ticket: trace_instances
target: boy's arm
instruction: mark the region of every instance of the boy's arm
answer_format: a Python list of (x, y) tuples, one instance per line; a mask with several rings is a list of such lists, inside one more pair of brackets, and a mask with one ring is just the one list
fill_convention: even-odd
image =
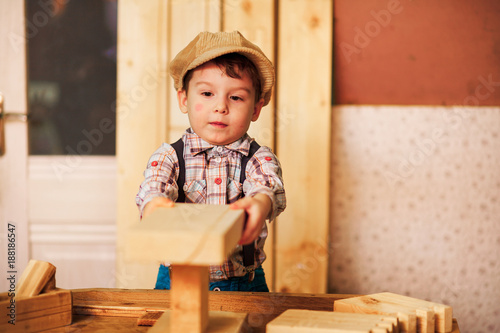
[(276, 156), (266, 147), (261, 147), (248, 162), (246, 170), (241, 170), (246, 173), (246, 180), (242, 187), (246, 196), (235, 203), (230, 207), (244, 209), (248, 215), (244, 231), (240, 240), (240, 244), (246, 244), (250, 243), (258, 237), (261, 232), (266, 219), (273, 220), (285, 209), (286, 205), (285, 191), (281, 174), (281, 166)]
[(136, 203), (141, 214), (141, 218), (150, 213), (156, 208), (160, 206), (168, 206), (177, 200), (178, 191), (177, 184), (178, 171), (179, 169), (177, 156), (174, 149), (169, 144), (163, 144), (160, 148), (155, 151), (148, 161), (147, 167), (144, 173), (144, 179), (136, 196)]
[(272, 204), (270, 198), (266, 194), (258, 193), (252, 197), (245, 197), (230, 205), (231, 209), (244, 209), (248, 216), (245, 225), (244, 231), (239, 241), (239, 245), (244, 245), (249, 244), (255, 240), (260, 234), (264, 223), (271, 210), (271, 206)]

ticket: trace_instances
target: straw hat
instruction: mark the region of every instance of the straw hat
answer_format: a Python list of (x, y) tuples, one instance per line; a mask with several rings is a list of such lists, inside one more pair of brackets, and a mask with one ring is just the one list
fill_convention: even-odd
[(271, 62), (265, 55), (259, 47), (249, 41), (238, 31), (232, 32), (218, 32), (214, 33), (208, 32), (203, 32), (199, 34), (182, 50), (177, 55), (170, 63), (170, 74), (174, 80), (174, 86), (176, 90), (182, 89), (183, 79), (187, 72), (219, 56), (230, 53), (238, 53), (245, 56), (254, 63), (260, 75), (262, 88), (261, 95), (264, 100), (264, 105), (268, 104), (271, 97), (272, 89), (275, 79), (274, 68)]

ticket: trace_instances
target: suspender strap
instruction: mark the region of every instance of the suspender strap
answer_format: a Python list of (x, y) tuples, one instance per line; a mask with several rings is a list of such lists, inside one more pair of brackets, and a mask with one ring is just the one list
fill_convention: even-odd
[[(260, 146), (256, 141), (252, 141), (249, 152), (248, 156), (243, 156), (241, 160), (240, 183), (243, 184), (246, 178), (246, 165), (250, 159), (260, 147)], [(253, 266), (255, 262), (254, 263), (255, 249), (255, 241), (250, 244), (243, 246), (243, 263), (245, 267)]]
[[(185, 165), (183, 153), (184, 149), (184, 142), (180, 139), (171, 145), (176, 152), (179, 163), (179, 173), (177, 181), (178, 189), (178, 197), (176, 202), (185, 202), (185, 193), (183, 188), (185, 181)], [(240, 179), (240, 183), (243, 184), (246, 179), (246, 166), (248, 162), (260, 147), (260, 146), (256, 141), (252, 141), (249, 152), (248, 156), (242, 156), (241, 163)], [(243, 246), (243, 262), (244, 266), (248, 267), (254, 265), (255, 246), (255, 241), (250, 244)]]
[(175, 150), (177, 155), (179, 166), (179, 173), (177, 181), (178, 189), (178, 197), (176, 201), (177, 202), (185, 202), (185, 193), (183, 188), (185, 181), (185, 164), (183, 155), (184, 147), (184, 142), (180, 139), (171, 145)]

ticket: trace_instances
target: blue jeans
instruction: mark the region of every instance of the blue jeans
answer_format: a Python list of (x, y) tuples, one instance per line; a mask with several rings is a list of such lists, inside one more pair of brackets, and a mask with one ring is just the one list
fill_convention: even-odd
[[(255, 276), (252, 282), (248, 282), (248, 274), (241, 277), (233, 277), (225, 280), (214, 282), (210, 282), (209, 286), (209, 290), (214, 291), (237, 291), (260, 292), (269, 292), (269, 290), (265, 279), (265, 275), (261, 266), (255, 270)], [(162, 265), (160, 265), (156, 282), (155, 289), (163, 289), (170, 290), (170, 275), (169, 268)]]

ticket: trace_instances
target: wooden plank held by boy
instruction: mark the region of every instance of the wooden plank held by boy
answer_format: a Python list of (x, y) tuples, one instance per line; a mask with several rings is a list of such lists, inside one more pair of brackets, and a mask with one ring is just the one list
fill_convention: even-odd
[[(55, 274), (56, 268), (51, 263), (35, 260), (31, 260), (21, 276), (15, 289), (11, 288), (8, 292), (0, 294), (0, 317), (4, 318), (0, 323), (0, 332), (34, 332), (51, 329), (63, 326), (70, 325), (72, 321), (72, 297), (70, 291), (56, 288), (55, 279)], [(13, 279), (12, 284), (16, 284)]]
[(167, 262), (171, 264), (171, 310), (165, 312), (152, 328), (151, 332), (159, 331), (176, 332), (210, 332), (217, 327), (227, 327), (227, 332), (238, 331), (246, 318), (246, 314), (239, 314), (208, 311), (209, 265), (221, 264), (235, 247), (241, 236), (245, 220), (245, 214), (243, 210), (231, 210), (228, 205), (213, 205), (176, 203), (173, 207), (165, 208), (159, 208), (140, 222), (130, 228), (127, 238), (126, 256), (130, 260), (142, 261)]

